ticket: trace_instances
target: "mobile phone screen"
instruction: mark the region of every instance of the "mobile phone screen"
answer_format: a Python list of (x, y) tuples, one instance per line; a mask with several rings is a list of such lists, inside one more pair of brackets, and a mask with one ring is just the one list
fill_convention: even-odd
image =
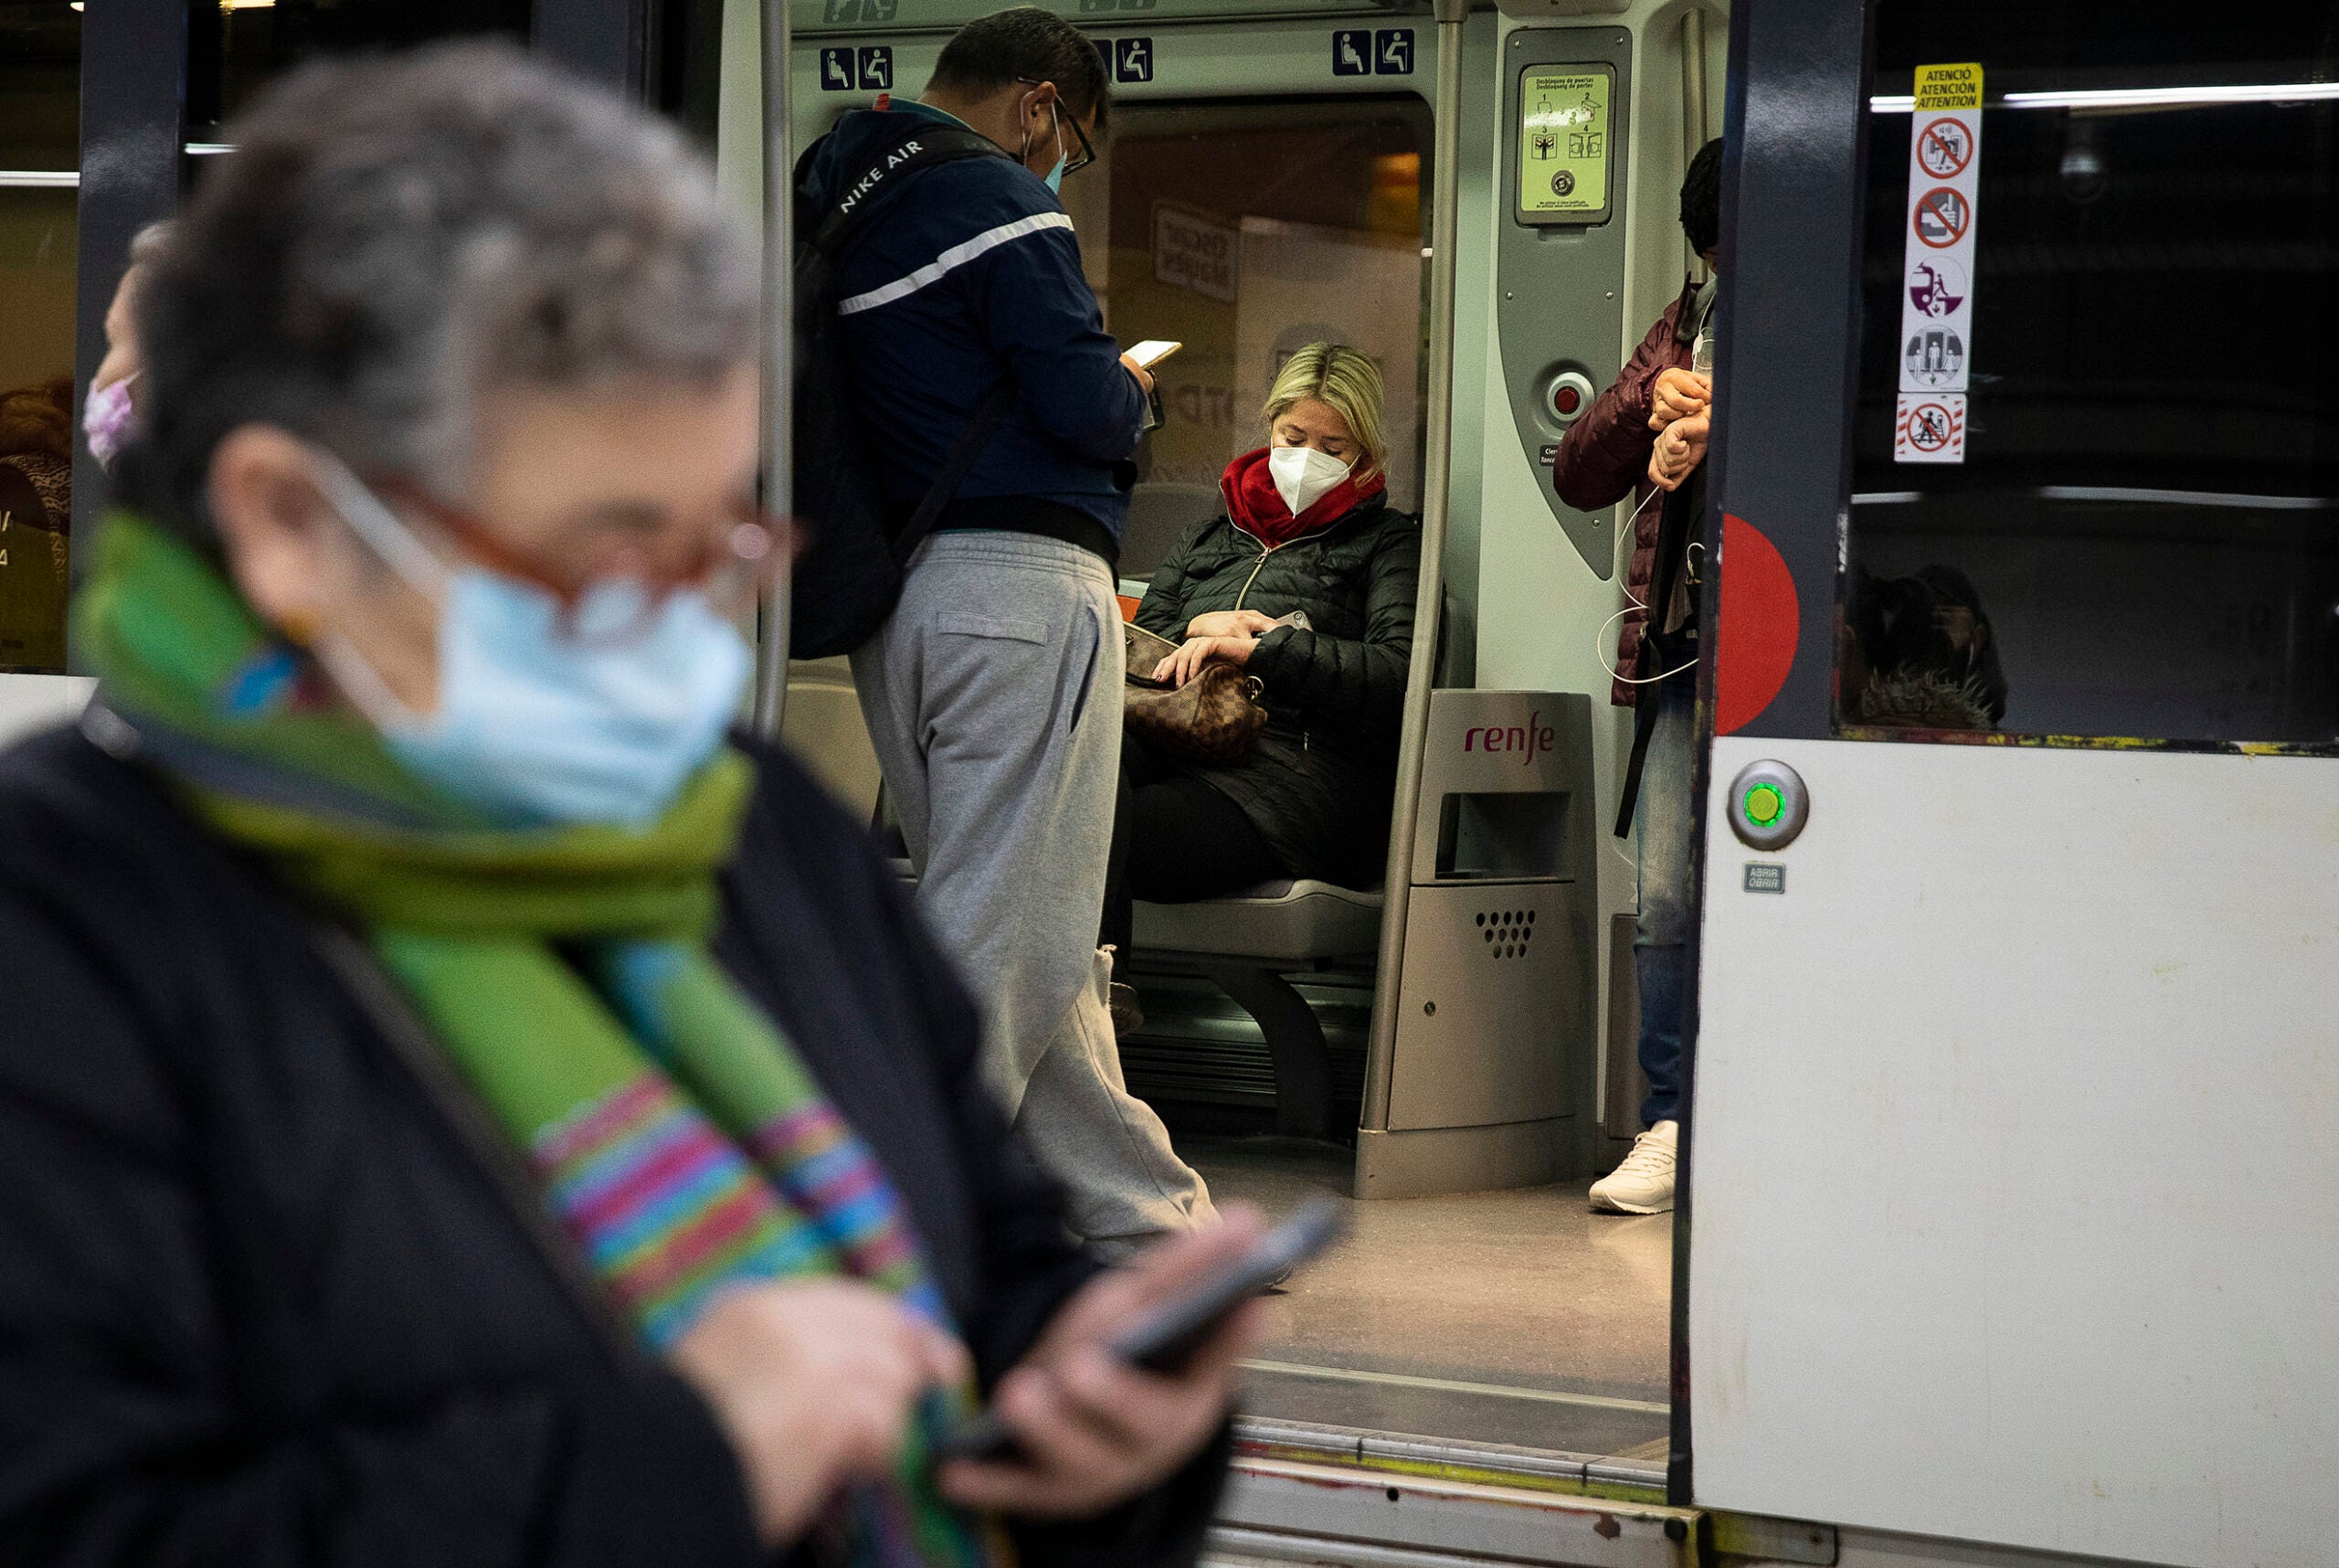
[(1182, 342), (1172, 340), (1146, 340), (1137, 344), (1126, 352), (1141, 367), (1150, 369), (1154, 365), (1176, 353), (1182, 345)]

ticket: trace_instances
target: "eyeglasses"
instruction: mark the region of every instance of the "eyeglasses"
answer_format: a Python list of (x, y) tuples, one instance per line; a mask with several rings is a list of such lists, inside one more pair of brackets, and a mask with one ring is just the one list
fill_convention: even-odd
[[(1073, 131), (1077, 145), (1077, 152), (1068, 156), (1063, 171), (1064, 178), (1094, 163), (1095, 155), (1093, 146), (1075, 116), (1068, 116), (1064, 113), (1064, 101), (1059, 88), (1059, 98), (1049, 105), (1059, 125), (1068, 124)], [(1054, 84), (1032, 79), (1018, 77), (1017, 81), (1037, 88)]]
[(494, 572), (541, 588), (556, 601), (561, 635), (594, 644), (629, 641), (648, 630), (677, 592), (700, 591), (717, 613), (732, 620), (747, 615), (774, 579), (780, 557), (776, 543), (789, 533), (787, 525), (745, 500), (730, 505), (712, 528), (680, 548), (656, 553), (630, 543), (606, 549), (587, 548), (574, 566), (557, 567), (503, 542), (474, 514), (438, 498), (411, 480), (393, 475), (377, 480), (374, 488), (430, 519), (470, 559)]

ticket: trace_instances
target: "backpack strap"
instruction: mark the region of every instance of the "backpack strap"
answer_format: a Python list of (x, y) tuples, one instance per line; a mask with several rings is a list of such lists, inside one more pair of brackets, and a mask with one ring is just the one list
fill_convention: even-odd
[[(903, 115), (910, 122), (876, 151), (860, 175), (847, 185), (803, 241), (831, 263), (883, 207), (879, 196), (935, 167), (970, 157), (1009, 156), (995, 142), (970, 128), (937, 122), (917, 115)], [(893, 540), (895, 558), (903, 567), (932, 528), (1011, 410), (1015, 398), (1014, 383), (1005, 377), (978, 408), (916, 507)], [(818, 143), (800, 158), (796, 173), (797, 189), (802, 191)]]
[[(881, 195), (942, 164), (982, 156), (1008, 157), (1007, 154), (989, 138), (969, 128), (936, 122), (923, 116), (905, 113), (899, 117), (908, 122), (878, 148), (855, 177), (847, 182), (815, 223), (799, 224), (799, 239), (832, 261), (861, 231), (874, 211), (882, 207)], [(796, 173), (796, 189), (804, 191), (811, 160), (820, 147), (818, 142), (799, 158)]]
[(1006, 378), (982, 401), (915, 511), (894, 539), (894, 554), (905, 568), (910, 556), (929, 533), (981, 453), (1002, 425), (1012, 406), (1016, 390), (1011, 376)]

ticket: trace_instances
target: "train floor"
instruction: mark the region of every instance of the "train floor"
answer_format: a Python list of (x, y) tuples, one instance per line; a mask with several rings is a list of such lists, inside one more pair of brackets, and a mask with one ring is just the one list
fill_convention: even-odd
[(1498, 1444), (1662, 1466), (1667, 1433), (1672, 1216), (1626, 1217), (1589, 1213), (1585, 1181), (1529, 1190), (1361, 1202), (1347, 1199), (1353, 1153), (1339, 1147), (1271, 1138), (1185, 1137), (1178, 1142), (1221, 1199), (1249, 1199), (1276, 1215), (1309, 1197), (1329, 1194), (1349, 1203), (1349, 1231), (1334, 1249), (1299, 1270), (1268, 1303), (1269, 1333), (1249, 1369), (1245, 1408), (1254, 1416), (1428, 1438)]

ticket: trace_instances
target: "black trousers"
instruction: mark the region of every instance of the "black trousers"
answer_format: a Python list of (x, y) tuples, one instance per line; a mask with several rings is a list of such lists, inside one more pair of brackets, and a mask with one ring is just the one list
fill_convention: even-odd
[(1121, 777), (1099, 941), (1125, 952), (1131, 943), (1133, 899), (1175, 904), (1219, 895), (1290, 874), (1240, 807), (1231, 799), (1180, 764), (1159, 758), (1133, 736), (1123, 733)]

